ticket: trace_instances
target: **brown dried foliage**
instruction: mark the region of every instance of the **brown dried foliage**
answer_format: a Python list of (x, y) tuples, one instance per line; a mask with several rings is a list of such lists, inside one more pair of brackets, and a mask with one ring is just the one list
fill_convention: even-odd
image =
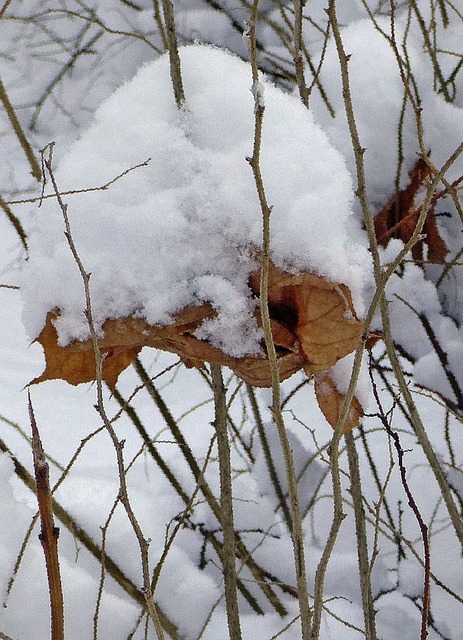
[[(270, 265), (268, 296), (273, 336), (277, 352), (280, 379), (284, 380), (303, 368), (309, 375), (328, 370), (340, 359), (355, 349), (363, 326), (356, 316), (349, 289), (345, 285), (334, 283), (312, 273), (292, 274)], [(206, 318), (214, 317), (215, 311), (209, 303), (198, 306), (188, 306), (176, 315), (173, 322), (166, 326), (152, 326), (140, 318), (129, 317), (105, 320), (99, 345), (104, 359), (103, 378), (111, 387), (116, 384), (119, 375), (133, 360), (145, 345), (178, 354), (187, 366), (203, 367), (205, 362), (226, 366), (247, 383), (259, 387), (271, 387), (271, 375), (269, 363), (264, 351), (258, 355), (235, 358), (205, 341), (197, 339), (194, 334)], [(48, 313), (45, 325), (37, 340), (45, 349), (46, 369), (33, 383), (54, 379), (62, 379), (74, 385), (95, 380), (96, 369), (92, 340), (72, 342), (64, 347), (60, 346), (54, 322), (59, 314), (59, 309)], [(258, 299), (260, 282), (260, 271), (251, 274), (248, 286)], [(329, 399), (325, 396), (320, 404), (331, 425), (335, 424), (336, 409), (325, 411)], [(332, 407), (339, 407), (339, 394), (333, 382), (332, 389)], [(255, 319), (260, 323), (258, 311)], [(355, 424), (350, 420), (349, 429)]]
[[(386, 246), (391, 238), (399, 238), (405, 243), (409, 241), (415, 229), (421, 210), (419, 199), (420, 192), (425, 185), (427, 180), (431, 175), (431, 169), (422, 158), (419, 158), (409, 175), (410, 179), (409, 184), (397, 194), (390, 199), (374, 220), (376, 236), (380, 245)], [(427, 213), (423, 228), (423, 233), (426, 237), (412, 247), (412, 255), (414, 260), (421, 264), (423, 260), (423, 244), (427, 244), (427, 261), (435, 263), (444, 263), (449, 250), (445, 242), (440, 236), (436, 221), (435, 210), (436, 201), (434, 200), (431, 208)]]

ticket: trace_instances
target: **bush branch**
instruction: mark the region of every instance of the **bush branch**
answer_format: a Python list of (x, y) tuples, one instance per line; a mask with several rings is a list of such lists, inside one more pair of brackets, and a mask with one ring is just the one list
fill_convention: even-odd
[(420, 640), (426, 640), (429, 613), (430, 595), (430, 553), (428, 529), (425, 523), (409, 486), (404, 461), (404, 451), (402, 447), (398, 433), (392, 429), (383, 409), (375, 381), (370, 366), (370, 376), (374, 395), (378, 410), (378, 415), (389, 436), (393, 441), (397, 453), (402, 485), (407, 497), (408, 503), (414, 514), (419, 526), (423, 542), (424, 560), (424, 577), (423, 598)]
[(29, 163), (33, 177), (39, 182), (42, 180), (42, 172), (39, 164), (35, 156), (31, 146), (26, 136), (16, 115), (14, 108), (10, 101), (5, 86), (0, 78), (0, 100), (4, 107), (16, 135)]
[(53, 143), (49, 148), (48, 156), (43, 155), (43, 161), (51, 180), (55, 194), (61, 210), (65, 226), (65, 235), (72, 253), (80, 272), (84, 286), (86, 307), (85, 311), (95, 355), (96, 369), (97, 403), (95, 407), (112, 441), (116, 454), (120, 487), (119, 498), (125, 510), (138, 542), (139, 546), (141, 559), (145, 600), (148, 611), (155, 627), (158, 640), (164, 640), (164, 633), (156, 607), (151, 590), (151, 586), (148, 551), (149, 543), (145, 538), (131, 505), (128, 493), (123, 453), (124, 441), (119, 440), (106, 412), (104, 403), (102, 370), (103, 366), (103, 358), (100, 348), (93, 318), (90, 288), (90, 275), (86, 272), (73, 240), (67, 206), (62, 200), (53, 171), (52, 163)]
[(272, 381), (272, 415), (277, 428), (284, 457), (291, 511), (291, 529), (301, 623), (303, 640), (309, 640), (311, 636), (311, 614), (309, 602), (306, 573), (302, 521), (297, 488), (297, 480), (292, 453), (281, 409), (281, 396), (278, 363), (271, 327), (268, 303), (268, 286), (270, 255), (270, 225), (271, 209), (267, 201), (260, 166), (260, 155), (262, 128), (265, 109), (261, 88), (259, 82), (255, 33), (255, 23), (258, 0), (254, 1), (247, 33), (250, 45), (252, 72), (255, 121), (253, 155), (247, 159), (252, 169), (262, 213), (262, 251), (260, 293), (260, 311)]
[(236, 557), (232, 488), (230, 447), (228, 439), (227, 424), (227, 413), (226, 394), (220, 365), (211, 364), (211, 373), (213, 385), (215, 414), (214, 423), (217, 439), (220, 475), (220, 496), (221, 518), (223, 537), (223, 556), (222, 560), (225, 590), (225, 597), (230, 640), (242, 640), (238, 605), (235, 555)]
[(63, 597), (58, 552), (58, 544), (59, 530), (54, 523), (52, 504), (52, 497), (49, 480), (49, 467), (43, 450), (30, 396), (28, 393), (28, 400), (29, 414), (32, 432), (32, 447), (34, 463), (36, 492), (40, 515), (41, 529), (39, 538), (43, 547), (47, 571), (50, 601), (51, 617), (51, 640), (64, 640), (64, 612)]

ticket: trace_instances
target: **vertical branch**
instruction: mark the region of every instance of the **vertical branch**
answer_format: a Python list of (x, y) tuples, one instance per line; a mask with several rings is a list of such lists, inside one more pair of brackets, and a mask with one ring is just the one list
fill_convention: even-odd
[(225, 590), (225, 596), (229, 634), (230, 640), (241, 640), (241, 633), (237, 593), (237, 586), (235, 556), (235, 532), (234, 528), (230, 449), (227, 430), (227, 415), (226, 392), (223, 381), (221, 367), (217, 365), (211, 365), (211, 371), (213, 386), (215, 415), (214, 422), (217, 438), (220, 474), (220, 496), (221, 518), (223, 537), (223, 553), (222, 560)]
[(336, 427), (334, 435), (330, 444), (330, 465), (333, 493), (333, 517), (328, 537), (315, 573), (313, 619), (312, 639), (317, 640), (320, 634), (321, 620), (323, 608), (323, 597), (324, 583), (326, 572), (342, 522), (344, 518), (341, 479), (339, 464), (339, 445), (342, 434), (342, 428), (347, 416), (347, 412), (343, 416), (344, 402), (340, 418)]
[[(364, 150), (361, 145), (356, 125), (349, 85), (348, 58), (344, 50), (336, 15), (336, 0), (330, 0), (328, 13), (336, 44), (340, 64), (344, 104), (355, 157), (357, 176), (357, 194), (362, 210), (373, 260), (376, 289), (374, 303), (379, 301), (387, 353), (401, 392), (405, 400), (415, 432), (436, 478), (460, 544), (463, 544), (463, 525), (443, 472), (431, 445), (407, 384), (393, 342), (387, 300), (384, 294), (384, 287), (393, 272), (389, 269), (382, 272), (374, 229), (372, 213), (367, 200), (364, 161)], [(412, 242), (416, 242), (420, 234), (435, 190), (451, 159), (445, 165), (429, 186), (427, 196), (424, 203), (412, 237), (404, 248), (408, 251)], [(422, 152), (425, 158), (419, 108), (414, 102), (396, 47), (395, 50), (403, 82), (416, 113), (418, 135)], [(402, 260), (405, 256), (403, 249), (394, 262), (398, 265), (398, 259)], [(394, 46), (394, 37), (391, 42)]]
[[(55, 498), (52, 498), (52, 506), (53, 512), (61, 522), (72, 534), (76, 540), (80, 542), (100, 564), (103, 560), (103, 550), (96, 544), (92, 538), (70, 515)], [(108, 555), (104, 554), (105, 569), (133, 601), (142, 606), (146, 604), (144, 594), (123, 572), (117, 563)], [(27, 488), (35, 494), (37, 490), (33, 476), (22, 465), (6, 445), (0, 438), (0, 450), (7, 454), (13, 460), (15, 473)], [(162, 610), (158, 606), (157, 608), (163, 627), (169, 635), (172, 640), (181, 640), (179, 635), (175, 626)]]
[(291, 521), (291, 515), (289, 510), (284, 492), (279, 480), (272, 454), (267, 438), (259, 410), (254, 388), (248, 385), (247, 390), (261, 443), (261, 444), (270, 478), (279, 504), (283, 510), (284, 519), (289, 531), (291, 531), (292, 524)]
[(303, 640), (308, 640), (311, 636), (311, 613), (309, 603), (306, 573), (302, 520), (298, 497), (297, 480), (292, 453), (283, 418), (281, 407), (281, 396), (278, 363), (271, 327), (268, 303), (268, 287), (270, 256), (270, 225), (271, 209), (267, 201), (260, 166), (260, 156), (262, 128), (265, 109), (263, 87), (259, 84), (255, 28), (258, 0), (254, 0), (250, 21), (246, 35), (249, 39), (252, 69), (255, 121), (253, 156), (247, 159), (252, 169), (262, 213), (262, 251), (260, 293), (260, 311), (272, 381), (272, 415), (277, 428), (284, 459), (287, 478), (292, 524), (291, 530), (298, 594), (298, 601), (300, 613)]
[(42, 172), (39, 164), (35, 156), (31, 146), (26, 136), (16, 115), (14, 108), (10, 101), (4, 85), (0, 78), (0, 101), (3, 105), (16, 135), (29, 163), (33, 177), (39, 182), (42, 180)]
[(365, 634), (366, 640), (376, 640), (375, 612), (371, 587), (371, 569), (368, 556), (368, 551), (366, 531), (366, 522), (363, 501), (362, 489), (360, 477), (359, 461), (354, 439), (352, 432), (345, 433), (345, 439), (349, 465), (351, 487), (350, 487), (354, 508), (358, 559), (365, 628)]
[[(399, 435), (391, 428), (383, 409), (375, 382), (371, 377), (374, 397), (379, 411), (378, 415), (389, 436), (393, 441), (397, 453), (402, 484), (404, 490), (407, 497), (408, 503), (414, 514), (419, 526), (423, 542), (424, 564), (424, 579), (421, 627), (420, 640), (426, 640), (429, 614), (430, 594), (430, 550), (428, 528), (424, 521), (418, 506), (411, 491), (406, 475), (406, 470), (404, 462), (404, 451), (400, 442)], [(372, 374), (370, 367), (370, 377)]]
[(49, 481), (49, 467), (45, 457), (29, 393), (28, 398), (29, 414), (32, 432), (32, 445), (35, 475), (36, 492), (40, 515), (41, 531), (39, 536), (44, 552), (48, 580), (51, 614), (51, 640), (64, 640), (64, 614), (63, 597), (58, 552), (58, 542), (59, 530), (54, 524), (52, 504), (52, 496)]
[(306, 107), (308, 107), (309, 101), (309, 90), (306, 84), (304, 70), (304, 62), (302, 54), (303, 46), (302, 34), (303, 30), (302, 24), (303, 18), (303, 9), (305, 4), (305, 0), (294, 0), (294, 15), (293, 38), (293, 46), (294, 50), (293, 55), (293, 60), (295, 65), (296, 77), (299, 93), (301, 100)]
[(174, 6), (172, 0), (162, 0), (163, 13), (164, 18), (170, 63), (170, 71), (176, 103), (179, 109), (183, 106), (185, 99), (181, 72), (181, 68), (175, 24)]
[[(203, 477), (198, 464), (176, 421), (173, 417), (161, 395), (152, 382), (139, 360), (135, 359), (134, 365), (137, 372), (154, 401), (175, 439), (203, 495), (217, 520), (221, 524), (221, 509), (207, 482)], [(251, 573), (256, 583), (260, 588), (277, 613), (282, 617), (288, 614), (287, 610), (265, 579), (265, 572), (254, 560), (251, 554), (237, 532), (235, 534), (235, 543), (238, 557), (243, 561)], [(251, 602), (241, 581), (238, 585), (243, 596), (247, 598), (252, 607), (256, 610), (255, 604)], [(214, 542), (214, 536), (211, 539), (219, 556), (222, 552)]]
[(420, 29), (422, 33), (425, 49), (430, 58), (433, 67), (435, 78), (440, 86), (440, 91), (443, 95), (445, 100), (450, 103), (454, 101), (453, 100), (449, 93), (447, 85), (438, 61), (435, 48), (432, 43), (424, 20), (419, 10), (416, 0), (410, 0), (410, 4), (417, 18)]
[(85, 312), (91, 337), (95, 357), (96, 371), (97, 403), (95, 407), (100, 416), (113, 444), (116, 454), (120, 487), (119, 498), (125, 510), (138, 542), (140, 551), (143, 579), (143, 587), (147, 609), (154, 624), (158, 640), (164, 640), (164, 634), (158, 611), (154, 602), (151, 586), (148, 551), (149, 543), (145, 538), (131, 505), (128, 493), (123, 453), (124, 441), (119, 440), (106, 412), (104, 403), (102, 370), (104, 359), (100, 349), (93, 317), (90, 287), (90, 274), (87, 273), (81, 260), (72, 236), (70, 223), (66, 205), (63, 201), (57, 185), (52, 166), (52, 159), (53, 145), (50, 145), (47, 159), (43, 153), (43, 161), (51, 180), (54, 192), (61, 210), (65, 226), (65, 236), (82, 278), (85, 294), (86, 307)]

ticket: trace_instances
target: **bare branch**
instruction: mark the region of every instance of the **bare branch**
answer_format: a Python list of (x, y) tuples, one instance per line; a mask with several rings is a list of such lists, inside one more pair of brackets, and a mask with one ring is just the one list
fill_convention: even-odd
[(241, 630), (237, 594), (235, 556), (235, 537), (233, 511), (233, 505), (230, 449), (227, 428), (227, 417), (226, 392), (223, 381), (220, 365), (211, 365), (211, 373), (213, 384), (215, 413), (214, 426), (216, 431), (219, 457), (220, 479), (220, 500), (223, 537), (223, 569), (228, 626), (230, 640), (241, 640)]
[(307, 585), (302, 520), (298, 497), (297, 480), (292, 453), (281, 409), (281, 397), (278, 362), (271, 327), (268, 300), (268, 287), (270, 256), (270, 223), (271, 209), (267, 201), (260, 166), (260, 154), (262, 129), (265, 107), (259, 82), (255, 34), (258, 0), (254, 1), (247, 32), (250, 45), (252, 72), (255, 121), (253, 155), (247, 159), (252, 169), (262, 213), (262, 250), (260, 292), (260, 311), (272, 381), (272, 415), (277, 427), (285, 463), (291, 512), (291, 529), (301, 623), (303, 640), (309, 640), (311, 636), (311, 615)]
[(52, 160), (53, 145), (49, 145), (49, 156), (44, 158), (44, 163), (49, 175), (62, 213), (66, 231), (65, 235), (72, 253), (80, 272), (85, 290), (86, 314), (94, 350), (96, 366), (97, 398), (96, 409), (102, 419), (103, 423), (111, 438), (116, 454), (119, 475), (120, 489), (119, 499), (123, 505), (137, 539), (139, 546), (141, 558), (145, 599), (148, 610), (155, 627), (158, 640), (164, 640), (164, 632), (151, 590), (148, 550), (149, 542), (145, 538), (131, 505), (127, 487), (123, 453), (124, 442), (119, 439), (107, 415), (104, 403), (102, 374), (103, 358), (100, 348), (93, 318), (90, 288), (90, 275), (86, 272), (73, 240), (67, 208), (61, 197), (53, 171)]
[(402, 485), (407, 496), (408, 503), (416, 518), (422, 535), (425, 565), (424, 570), (424, 577), (423, 598), (421, 628), (420, 640), (426, 640), (428, 634), (427, 629), (428, 623), (430, 596), (430, 554), (428, 530), (409, 486), (406, 475), (406, 470), (404, 462), (404, 451), (401, 445), (398, 433), (392, 429), (384, 412), (370, 366), (370, 373), (374, 397), (379, 411), (378, 415), (388, 434), (392, 439), (397, 452)]
[(7, 113), (9, 119), (16, 135), (29, 163), (33, 177), (39, 182), (42, 180), (42, 171), (31, 146), (16, 115), (14, 108), (10, 101), (5, 86), (0, 78), (0, 100)]
[(167, 38), (170, 63), (170, 71), (175, 98), (177, 106), (180, 110), (185, 101), (185, 97), (181, 72), (181, 66), (179, 54), (175, 24), (174, 8), (172, 0), (162, 0), (163, 12)]
[(34, 462), (36, 492), (39, 508), (41, 525), (40, 540), (44, 551), (48, 580), (51, 614), (51, 640), (64, 640), (64, 613), (63, 594), (58, 553), (58, 542), (59, 530), (54, 523), (52, 504), (52, 499), (49, 480), (49, 469), (40, 438), (29, 392), (28, 397), (29, 414), (32, 432), (32, 447)]

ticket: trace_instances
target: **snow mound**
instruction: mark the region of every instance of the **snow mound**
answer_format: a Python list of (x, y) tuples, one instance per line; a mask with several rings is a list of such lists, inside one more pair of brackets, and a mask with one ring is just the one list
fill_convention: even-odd
[[(225, 51), (208, 46), (191, 45), (180, 50), (187, 107), (177, 110), (170, 81), (168, 58), (164, 56), (142, 67), (132, 81), (119, 88), (100, 108), (90, 129), (66, 152), (55, 174), (61, 191), (101, 186), (126, 170), (150, 158), (150, 162), (113, 183), (108, 189), (66, 196), (74, 241), (86, 271), (91, 273), (92, 310), (99, 328), (107, 318), (142, 317), (153, 325), (169, 324), (174, 314), (188, 305), (210, 302), (217, 312), (217, 320), (202, 330), (202, 336), (234, 357), (258, 353), (261, 334), (253, 317), (254, 303), (248, 284), (249, 274), (256, 269), (256, 252), (262, 243), (262, 217), (252, 172), (246, 157), (252, 154), (254, 134), (254, 108), (249, 65)], [(286, 95), (262, 77), (265, 107), (261, 156), (261, 167), (269, 205), (273, 205), (271, 242), (273, 263), (292, 272), (310, 271), (350, 287), (358, 315), (362, 313), (362, 290), (369, 275), (370, 263), (363, 236), (352, 213), (353, 191), (345, 163), (296, 96)], [(64, 236), (63, 216), (55, 200), (45, 200), (35, 219), (35, 227), (30, 234), (30, 256), (23, 273), (24, 322), (31, 339), (38, 337), (48, 311), (60, 309), (56, 325), (61, 345), (88, 337), (83, 283)]]

